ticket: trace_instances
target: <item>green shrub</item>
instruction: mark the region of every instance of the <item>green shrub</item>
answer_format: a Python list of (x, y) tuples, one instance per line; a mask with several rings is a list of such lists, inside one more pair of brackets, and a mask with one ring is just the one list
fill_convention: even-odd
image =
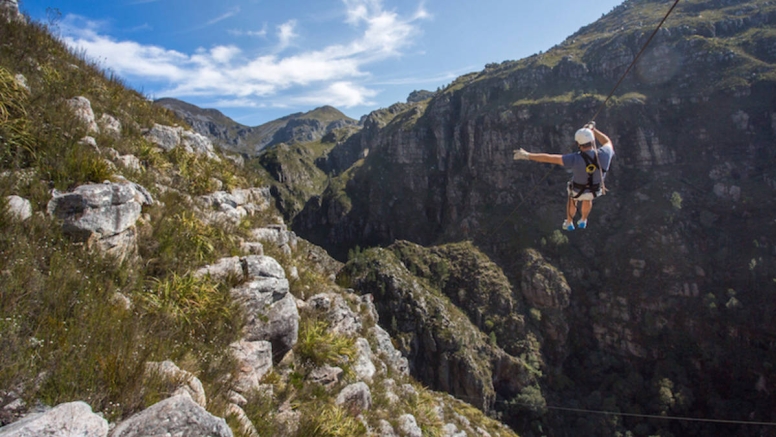
[(303, 411), (302, 420), (299, 431), (297, 435), (308, 437), (352, 437), (366, 435), (366, 429), (364, 425), (345, 409), (331, 403), (325, 403), (321, 405), (311, 405), (309, 411)]
[(327, 322), (311, 317), (303, 318), (300, 324), (298, 342), (294, 349), (301, 362), (313, 366), (320, 366), (325, 364), (344, 365), (353, 360), (356, 354), (355, 341), (351, 338), (339, 335), (332, 332)]

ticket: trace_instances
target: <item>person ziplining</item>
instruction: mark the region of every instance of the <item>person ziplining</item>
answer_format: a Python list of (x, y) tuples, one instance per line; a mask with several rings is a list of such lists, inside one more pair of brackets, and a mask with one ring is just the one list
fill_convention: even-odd
[[(530, 153), (521, 148), (514, 151), (513, 160), (526, 160), (559, 165), (572, 171), (572, 178), (567, 187), (568, 198), (565, 219), (561, 228), (567, 231), (571, 231), (575, 229), (574, 219), (578, 210), (581, 216), (576, 225), (581, 229), (586, 229), (593, 199), (606, 193), (604, 181), (605, 177), (614, 156), (614, 147), (609, 137), (595, 127), (593, 121), (575, 133), (575, 139), (579, 152), (564, 154)], [(601, 144), (600, 148), (596, 147), (596, 140)]]
[[(604, 182), (605, 177), (614, 156), (614, 147), (609, 137), (595, 127), (595, 121), (598, 115), (603, 111), (614, 94), (645, 51), (678, 4), (680, 0), (676, 0), (639, 51), (594, 115), (589, 123), (575, 133), (575, 140), (580, 152), (563, 155), (540, 153), (530, 153), (521, 148), (513, 151), (513, 160), (530, 160), (564, 166), (572, 170), (573, 176), (567, 188), (568, 197), (566, 215), (562, 226), (564, 230), (571, 231), (575, 229), (574, 219), (578, 210), (581, 215), (580, 220), (575, 225), (581, 229), (587, 228), (593, 199), (606, 193)], [(524, 203), (525, 198), (515, 208), (516, 212)], [(601, 144), (601, 148), (596, 148), (596, 140)], [(547, 172), (542, 181), (551, 173)], [(506, 219), (501, 226), (507, 223)]]

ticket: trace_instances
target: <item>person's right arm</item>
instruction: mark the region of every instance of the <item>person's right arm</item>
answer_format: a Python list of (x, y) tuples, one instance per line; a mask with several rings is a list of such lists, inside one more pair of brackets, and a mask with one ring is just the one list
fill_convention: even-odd
[(608, 136), (594, 127), (593, 126), (592, 130), (594, 134), (595, 138), (598, 142), (603, 147), (608, 145), (614, 150), (613, 144)]

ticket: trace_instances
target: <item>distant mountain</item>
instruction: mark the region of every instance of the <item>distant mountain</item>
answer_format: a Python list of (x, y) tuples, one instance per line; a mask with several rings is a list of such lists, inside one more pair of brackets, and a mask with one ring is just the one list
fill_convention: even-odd
[(273, 145), (283, 143), (290, 144), (319, 141), (327, 134), (337, 129), (350, 126), (354, 128), (358, 125), (357, 121), (348, 117), (334, 107), (324, 106), (305, 113), (297, 113), (254, 127), (246, 126), (235, 121), (215, 109), (204, 109), (192, 104), (172, 98), (163, 98), (154, 102), (170, 110), (191, 125), (194, 130), (213, 139), (222, 149), (252, 157), (257, 155), (263, 150)]

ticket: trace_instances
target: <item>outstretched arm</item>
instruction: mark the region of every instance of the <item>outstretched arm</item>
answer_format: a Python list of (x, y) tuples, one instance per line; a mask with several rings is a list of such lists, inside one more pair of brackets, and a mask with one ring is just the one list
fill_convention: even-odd
[(562, 156), (557, 154), (536, 153), (532, 153), (528, 152), (521, 148), (522, 149), (515, 150), (513, 158), (515, 160), (529, 160), (538, 162), (547, 163), (558, 165), (563, 165)]

